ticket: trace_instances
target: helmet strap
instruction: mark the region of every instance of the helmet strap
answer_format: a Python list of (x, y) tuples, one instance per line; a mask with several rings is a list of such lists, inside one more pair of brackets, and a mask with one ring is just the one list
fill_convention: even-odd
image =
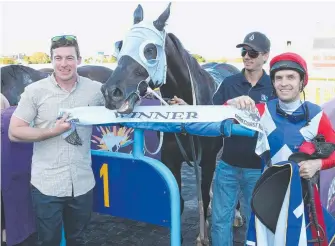
[(299, 87), (300, 85), (300, 92), (304, 92), (304, 80), (301, 80), (300, 83)]

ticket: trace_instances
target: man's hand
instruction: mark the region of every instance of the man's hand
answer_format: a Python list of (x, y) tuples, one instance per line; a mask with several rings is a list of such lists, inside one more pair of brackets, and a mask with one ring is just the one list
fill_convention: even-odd
[(57, 119), (55, 125), (52, 129), (52, 131), (56, 136), (61, 134), (71, 129), (71, 124), (68, 122), (66, 122), (67, 117), (68, 119), (68, 114), (65, 113), (62, 117)]
[(253, 110), (255, 109), (255, 103), (253, 99), (252, 99), (248, 96), (241, 96), (234, 98), (227, 101), (227, 104), (230, 105), (237, 107), (238, 109), (242, 109)]
[(45, 140), (59, 135), (71, 129), (71, 123), (64, 121), (68, 118), (68, 114), (64, 114), (61, 118), (57, 119), (53, 128), (37, 128), (29, 126), (29, 123), (13, 115), (11, 119), (8, 132), (8, 136), (11, 141), (16, 142), (36, 142)]
[(317, 159), (315, 160), (311, 160), (303, 161), (297, 164), (300, 166), (299, 172), (301, 177), (306, 179), (310, 179), (314, 176), (317, 171), (321, 170), (322, 162), (322, 160), (321, 159)]
[(167, 102), (171, 105), (176, 105), (174, 104), (181, 105), (187, 105), (187, 103), (182, 99), (175, 96), (173, 96), (175, 97), (170, 100)]

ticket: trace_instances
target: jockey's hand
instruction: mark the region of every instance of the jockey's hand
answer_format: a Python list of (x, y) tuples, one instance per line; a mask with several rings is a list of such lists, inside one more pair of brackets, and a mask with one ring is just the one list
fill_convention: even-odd
[(182, 99), (175, 96), (170, 100), (167, 102), (171, 105), (176, 105), (174, 104), (181, 105), (187, 105), (187, 103)]
[(227, 101), (227, 104), (230, 105), (237, 107), (238, 109), (255, 110), (255, 103), (253, 99), (252, 99), (248, 96), (241, 96), (234, 98)]
[(322, 163), (322, 159), (314, 159), (316, 160), (311, 160), (303, 161), (297, 164), (300, 166), (299, 171), (301, 177), (306, 179), (310, 179), (314, 176), (317, 171), (321, 170)]

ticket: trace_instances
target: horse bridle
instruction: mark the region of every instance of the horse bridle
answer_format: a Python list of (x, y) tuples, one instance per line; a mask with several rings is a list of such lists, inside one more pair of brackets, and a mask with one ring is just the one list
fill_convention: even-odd
[[(150, 76), (148, 76), (146, 80), (141, 80), (137, 85), (136, 91), (131, 93), (126, 100), (133, 96), (134, 94), (140, 99), (144, 97), (146, 95), (147, 89), (149, 86), (149, 84), (151, 80)], [(143, 89), (142, 86), (142, 85), (144, 85)]]
[[(159, 95), (159, 94), (155, 92), (155, 89), (152, 89), (153, 85), (150, 86), (151, 78), (149, 75), (145, 80), (141, 80), (138, 84), (135, 92), (133, 92), (128, 96), (126, 100), (130, 98), (135, 95), (139, 98), (138, 99), (144, 98), (150, 94), (153, 94), (163, 105), (168, 106), (170, 105)], [(201, 161), (202, 155), (202, 148), (200, 142), (200, 140), (198, 136), (196, 136), (197, 146), (198, 144), (198, 151), (196, 156), (195, 151), (194, 138), (191, 134), (189, 137), (190, 138), (193, 163), (196, 162), (199, 166)], [(175, 136), (177, 144), (185, 161), (190, 167), (194, 167), (194, 166), (191, 162), (190, 158), (189, 158), (185, 149), (182, 144), (180, 137), (175, 133)], [(192, 91), (193, 105), (196, 105), (196, 100), (193, 79), (188, 64), (186, 63), (188, 70), (191, 82)], [(155, 152), (156, 153), (149, 153), (152, 154), (157, 154), (159, 151), (162, 144), (161, 142), (158, 148)], [(186, 135), (186, 131), (183, 131), (185, 132), (181, 133)], [(160, 88), (161, 84), (158, 88)], [(162, 140), (162, 136), (161, 134), (161, 138)]]
[[(208, 243), (205, 240), (205, 224), (202, 194), (201, 189), (201, 183), (199, 171), (199, 168), (202, 157), (202, 151), (203, 153), (202, 147), (199, 136), (195, 136), (198, 147), (198, 151), (196, 155), (194, 136), (193, 135), (189, 135), (190, 144), (193, 162), (189, 158), (180, 138), (176, 132), (175, 134), (176, 142), (183, 157), (185, 162), (191, 167), (194, 167), (197, 184), (197, 190), (199, 206), (200, 222), (200, 239), (204, 246)], [(148, 78), (139, 82), (137, 86), (137, 90), (134, 92), (138, 97), (139, 99), (149, 94), (153, 94), (163, 105), (168, 106), (170, 105), (157, 93), (152, 89), (150, 85), (151, 80), (149, 75)], [(196, 99), (194, 85), (192, 75), (188, 65), (186, 61), (186, 63), (190, 78), (191, 85), (192, 91), (193, 105), (196, 105)], [(160, 143), (158, 148), (156, 152), (157, 154), (162, 145), (163, 141), (163, 132), (161, 132), (160, 137)], [(188, 134), (185, 130), (182, 134)], [(142, 90), (146, 87), (146, 91)], [(129, 98), (132, 94), (127, 97)]]

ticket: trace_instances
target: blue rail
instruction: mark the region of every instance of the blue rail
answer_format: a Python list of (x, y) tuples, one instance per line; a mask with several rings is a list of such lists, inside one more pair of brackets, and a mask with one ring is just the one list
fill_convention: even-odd
[[(101, 213), (159, 225), (169, 227), (171, 232), (171, 246), (181, 246), (181, 226), (180, 197), (178, 185), (172, 173), (164, 164), (157, 160), (144, 156), (144, 129), (134, 129), (134, 141), (132, 154), (96, 150), (92, 150), (92, 166), (96, 181), (96, 185), (94, 189), (94, 211)], [(224, 134), (247, 136), (252, 137), (256, 132), (237, 124), (232, 123), (224, 124), (223, 129)], [(104, 164), (108, 171), (108, 176), (105, 180), (101, 180), (101, 169)], [(66, 244), (63, 231), (63, 238), (61, 246), (65, 246)], [(106, 199), (106, 183), (102, 182), (108, 182), (108, 194)]]

